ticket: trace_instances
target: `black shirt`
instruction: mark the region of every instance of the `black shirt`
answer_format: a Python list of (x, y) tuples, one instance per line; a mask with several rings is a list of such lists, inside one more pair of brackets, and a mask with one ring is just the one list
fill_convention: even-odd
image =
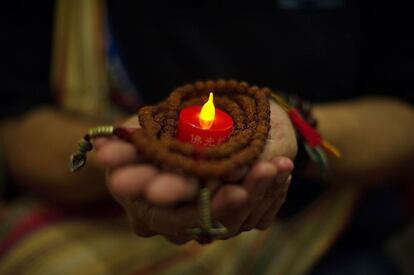
[[(279, 0), (234, 1), (163, 1), (120, 1), (108, 0), (109, 25), (116, 39), (122, 58), (133, 81), (139, 91), (149, 104), (161, 99), (173, 88), (186, 82), (200, 79), (231, 78), (247, 81), (252, 84), (263, 85), (292, 92), (314, 101), (328, 101), (352, 97), (363, 94), (384, 94), (401, 97), (412, 102), (411, 81), (413, 77), (413, 60), (409, 57), (412, 47), (409, 15), (404, 15), (399, 1), (388, 3), (363, 1), (346, 1), (341, 5), (320, 9), (308, 4), (298, 9), (282, 9)], [(21, 112), (33, 105), (53, 102), (49, 85), (53, 20), (53, 1), (33, 1), (15, 0), (3, 5), (1, 20), (2, 32), (1, 50), (3, 59), (0, 76), (1, 101), (0, 116)], [(306, 3), (313, 1), (297, 1)]]
[(381, 3), (366, 7), (356, 1), (347, 1), (341, 6), (323, 9), (309, 7), (300, 9), (282, 9), (276, 0), (240, 1), (165, 1), (160, 0), (149, 3), (136, 1), (126, 6), (124, 1), (108, 1), (110, 22), (127, 68), (137, 86), (150, 101), (158, 100), (174, 87), (183, 83), (200, 79), (231, 78), (245, 80), (253, 84), (264, 85), (289, 91), (315, 101), (328, 101), (373, 93), (409, 97), (411, 88), (408, 82), (414, 74), (410, 68), (413, 62), (406, 57), (410, 49), (408, 26), (404, 24), (410, 17), (395, 17), (392, 8)]

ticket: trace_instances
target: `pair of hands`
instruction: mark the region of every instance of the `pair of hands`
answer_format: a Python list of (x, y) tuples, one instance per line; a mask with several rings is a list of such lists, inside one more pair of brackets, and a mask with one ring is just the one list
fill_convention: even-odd
[[(199, 188), (195, 180), (179, 175), (161, 171), (152, 165), (139, 162), (139, 158), (132, 144), (117, 140), (100, 139), (95, 142), (98, 162), (109, 170), (107, 184), (112, 196), (122, 205), (136, 234), (145, 237), (156, 235), (162, 235), (174, 243), (181, 244), (191, 240), (185, 231), (196, 224), (198, 217), (197, 204), (194, 203)], [(268, 141), (259, 161), (251, 167), (243, 167), (227, 177), (227, 183), (223, 185), (213, 194), (211, 206), (213, 219), (218, 221), (228, 228), (229, 233), (221, 238), (226, 239), (255, 228), (260, 229), (266, 229), (274, 222), (277, 212), (285, 201), (293, 167), (293, 162), (297, 149), (295, 133), (287, 114), (276, 104), (271, 101), (271, 128)], [(125, 127), (139, 127), (136, 117), (124, 123)]]

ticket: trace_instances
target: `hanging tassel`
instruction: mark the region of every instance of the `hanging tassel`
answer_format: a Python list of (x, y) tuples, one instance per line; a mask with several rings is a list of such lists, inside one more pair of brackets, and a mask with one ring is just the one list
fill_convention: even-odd
[(328, 159), (325, 152), (324, 151), (320, 146), (317, 146), (313, 148), (314, 150), (318, 156), (319, 161), (318, 162), (321, 174), (323, 174), (326, 172), (328, 165)]
[(328, 159), (326, 153), (328, 153), (338, 158), (341, 157), (341, 153), (336, 147), (325, 140), (322, 137), (303, 117), (297, 109), (292, 107), (280, 96), (272, 92), (271, 98), (284, 109), (287, 113), (294, 127), (297, 131), (299, 135), (303, 138), (304, 142), (304, 146), (305, 150), (312, 161), (318, 163), (322, 174), (326, 171), (328, 164)]
[(322, 141), (322, 138), (318, 132), (310, 126), (304, 118), (300, 115), (299, 111), (295, 108), (290, 108), (288, 112), (290, 118), (293, 124), (298, 131), (308, 144), (312, 147), (319, 145)]
[(75, 153), (71, 155), (69, 163), (69, 171), (74, 172), (79, 170), (85, 166), (87, 158), (87, 153), (93, 149), (92, 140), (99, 137), (109, 137), (114, 136), (122, 140), (129, 142), (131, 138), (133, 133), (140, 129), (132, 128), (128, 128), (118, 127), (116, 128), (112, 126), (101, 126), (90, 129), (88, 132), (78, 143), (78, 149)]
[(341, 152), (334, 146), (325, 140), (322, 140), (321, 145), (321, 147), (336, 157), (339, 158), (342, 156)]

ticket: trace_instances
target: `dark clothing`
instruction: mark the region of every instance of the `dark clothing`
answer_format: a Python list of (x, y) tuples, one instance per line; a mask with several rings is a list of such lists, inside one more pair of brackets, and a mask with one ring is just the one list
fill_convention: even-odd
[(258, 0), (260, 1), (248, 1), (151, 1), (152, 4), (137, 1), (127, 9), (122, 1), (109, 1), (110, 24), (113, 28), (120, 49), (129, 72), (138, 87), (150, 101), (158, 100), (174, 87), (183, 83), (199, 79), (232, 78), (245, 80), (253, 84), (268, 86), (281, 89), (304, 96), (312, 101), (328, 101), (370, 93), (377, 93), (408, 97), (411, 88), (407, 81), (413, 78), (412, 61), (406, 58), (408, 42), (408, 28), (403, 22), (409, 18), (394, 18), (384, 21), (384, 11), (392, 13), (388, 6), (381, 7), (377, 5), (369, 10), (350, 1), (338, 8), (289, 10), (279, 8), (276, 1)]
[(172, 10), (163, 7), (168, 5), (164, 1), (160, 1), (154, 6), (137, 5), (132, 9), (125, 10), (121, 2), (112, 0), (109, 5), (110, 18), (121, 50), (127, 58), (123, 58), (132, 76), (143, 91), (150, 91), (151, 99), (160, 99), (163, 93), (184, 82), (190, 82), (200, 79), (232, 78), (245, 80), (252, 84), (272, 87), (309, 95), (314, 99), (332, 99), (340, 96), (354, 96), (358, 89), (357, 68), (359, 14), (353, 9), (343, 9), (324, 11), (289, 11), (278, 9), (276, 5), (266, 5), (268, 1), (255, 1), (255, 7), (239, 2), (242, 6), (235, 5), (203, 4), (187, 6), (183, 5)]
[(1, 94), (0, 115), (0, 119), (6, 115), (18, 114), (28, 110), (30, 107), (41, 104), (52, 103), (52, 94), (50, 90), (50, 74), (52, 39), (53, 9), (53, 1), (49, 0), (41, 1), (29, 1), (18, 0), (14, 1), (6, 1), (7, 4), (2, 4), (0, 19), (1, 32), (0, 41), (1, 58), (0, 71), (0, 90)]
[[(252, 84), (263, 85), (296, 93), (314, 101), (329, 101), (365, 94), (384, 94), (401, 97), (413, 102), (410, 82), (413, 78), (413, 60), (408, 57), (412, 47), (409, 17), (401, 13), (401, 1), (393, 1), (392, 5), (379, 2), (361, 4), (357, 1), (347, 1), (342, 5), (318, 9), (309, 4), (300, 9), (284, 9), (280, 7), (281, 0), (235, 1), (120, 1), (108, 0), (109, 22), (125, 64), (134, 83), (147, 102), (151, 103), (164, 97), (172, 88), (185, 82), (201, 79), (232, 78), (247, 81)], [(1, 116), (23, 111), (32, 105), (52, 101), (49, 83), (51, 56), (53, 1), (31, 1), (11, 0), (1, 12), (3, 62), (0, 82), (2, 95)]]

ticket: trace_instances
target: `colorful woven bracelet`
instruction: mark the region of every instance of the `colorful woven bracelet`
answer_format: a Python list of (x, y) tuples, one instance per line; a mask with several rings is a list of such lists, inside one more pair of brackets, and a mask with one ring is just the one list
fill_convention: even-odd
[(309, 160), (317, 163), (320, 168), (321, 173), (325, 173), (328, 166), (328, 159), (327, 154), (330, 154), (338, 158), (342, 155), (339, 149), (334, 146), (324, 139), (316, 129), (317, 123), (316, 119), (313, 117), (311, 112), (312, 106), (309, 102), (305, 101), (294, 95), (289, 95), (282, 92), (280, 93), (272, 93), (271, 98), (283, 108), (288, 114), (297, 134), (298, 144), (298, 153), (295, 162), (297, 170), (303, 168)]

